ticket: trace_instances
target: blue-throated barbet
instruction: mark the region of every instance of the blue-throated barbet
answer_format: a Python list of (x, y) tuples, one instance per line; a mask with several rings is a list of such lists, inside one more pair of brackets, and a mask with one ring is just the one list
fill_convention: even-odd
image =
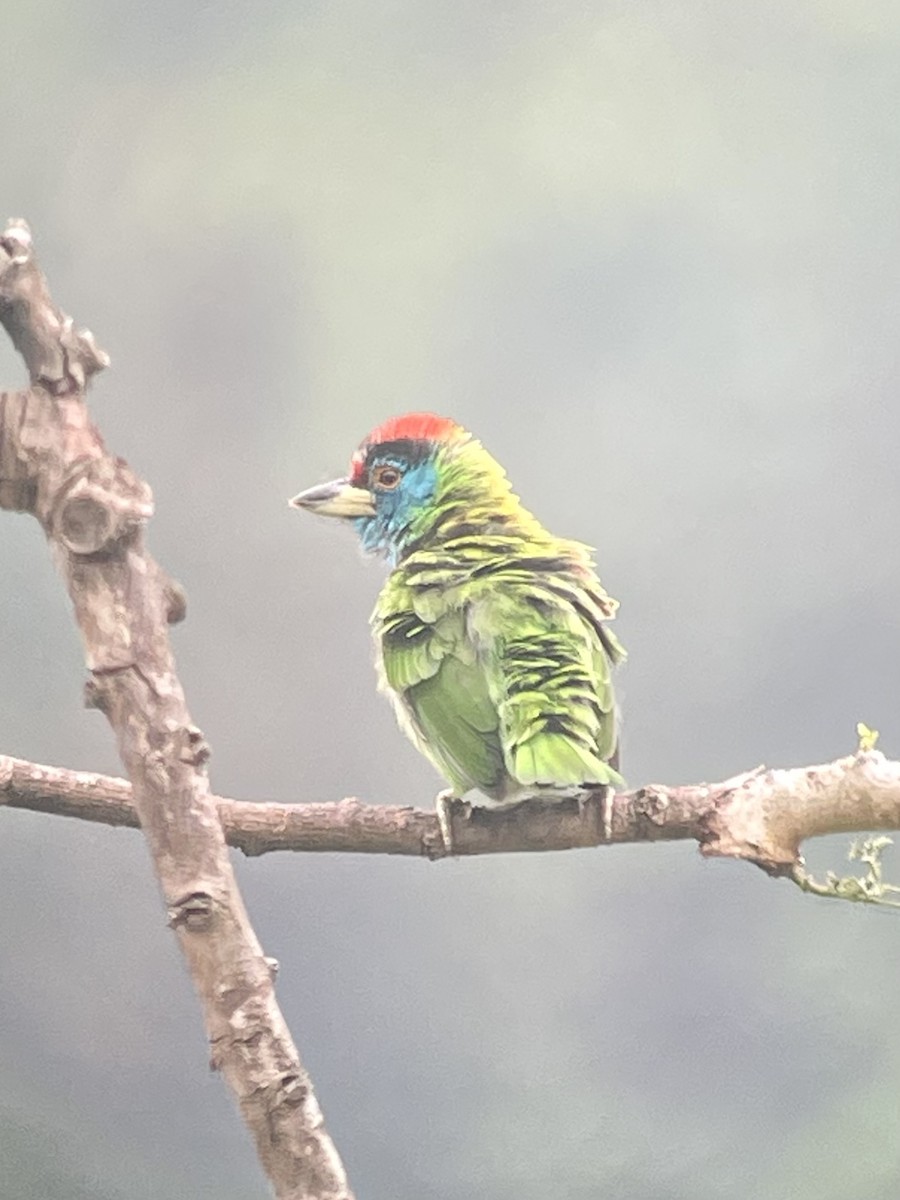
[(419, 412), (389, 420), (369, 434), (352, 457), (348, 476), (301, 492), (291, 505), (353, 522), (365, 550), (385, 556), (392, 568), (371, 616), (380, 688), (390, 697), (402, 729), (452, 786), (439, 799), (440, 824), (449, 848), (449, 801), (476, 789), (496, 805), (531, 797), (583, 796), (622, 783), (617, 767), (617, 720), (611, 675), (625, 651), (605, 623), (615, 615), (617, 604), (600, 585), (588, 546), (552, 536), (521, 503), (498, 463), (469, 432), (450, 419)]

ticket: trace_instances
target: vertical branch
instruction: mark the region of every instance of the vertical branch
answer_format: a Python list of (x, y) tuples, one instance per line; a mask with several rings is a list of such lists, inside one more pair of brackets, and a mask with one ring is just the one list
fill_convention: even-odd
[(111, 456), (89, 418), (83, 394), (90, 377), (109, 362), (88, 333), (79, 330), (53, 303), (25, 222), (11, 222), (0, 236), (0, 321), (25, 361), (32, 384), (27, 391), (0, 395), (0, 507), (33, 513), (43, 527), (71, 597), (90, 672), (86, 703), (104, 712), (113, 728), (167, 910), (201, 1003), (214, 1068), (221, 1072), (236, 1098), (278, 1200), (352, 1200), (342, 1164), (327, 1132), (312, 1088), (275, 999), (272, 974), (246, 913), (230, 864), (216, 805), (207, 785), (207, 743), (190, 718), (169, 645), (167, 625), (184, 617), (184, 596), (145, 549), (142, 529), (152, 513), (152, 495), (123, 460)]

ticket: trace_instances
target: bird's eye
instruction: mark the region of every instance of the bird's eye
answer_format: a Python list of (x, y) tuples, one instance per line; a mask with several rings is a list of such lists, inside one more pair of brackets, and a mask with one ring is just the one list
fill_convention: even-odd
[(375, 467), (372, 473), (372, 481), (376, 487), (386, 490), (391, 490), (397, 487), (400, 482), (402, 477), (402, 473), (399, 468), (388, 464), (384, 464)]

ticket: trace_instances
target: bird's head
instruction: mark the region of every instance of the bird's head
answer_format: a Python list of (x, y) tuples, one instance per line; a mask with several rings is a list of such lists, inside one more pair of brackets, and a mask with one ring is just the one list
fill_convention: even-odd
[(370, 433), (352, 456), (348, 476), (302, 491), (289, 502), (293, 506), (323, 515), (347, 519), (353, 522), (365, 550), (383, 555), (394, 563), (444, 524), (455, 525), (472, 509), (500, 514), (515, 500), (502, 469), (471, 434), (451, 419), (427, 413), (414, 413), (388, 420)]

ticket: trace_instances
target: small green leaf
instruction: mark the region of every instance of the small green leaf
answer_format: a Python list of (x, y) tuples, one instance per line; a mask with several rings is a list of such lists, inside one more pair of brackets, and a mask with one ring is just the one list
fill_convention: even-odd
[(892, 898), (900, 895), (900, 887), (883, 882), (882, 852), (893, 843), (890, 837), (882, 835), (877, 837), (856, 840), (851, 846), (848, 855), (849, 860), (863, 862), (868, 868), (864, 876), (838, 876), (832, 871), (827, 872), (825, 882), (819, 882), (799, 864), (794, 868), (791, 878), (804, 891), (817, 896), (878, 905), (900, 909), (900, 900)]
[(879, 736), (879, 731), (872, 729), (862, 722), (858, 722), (856, 728), (858, 739), (858, 750), (861, 752), (868, 752), (875, 749)]

